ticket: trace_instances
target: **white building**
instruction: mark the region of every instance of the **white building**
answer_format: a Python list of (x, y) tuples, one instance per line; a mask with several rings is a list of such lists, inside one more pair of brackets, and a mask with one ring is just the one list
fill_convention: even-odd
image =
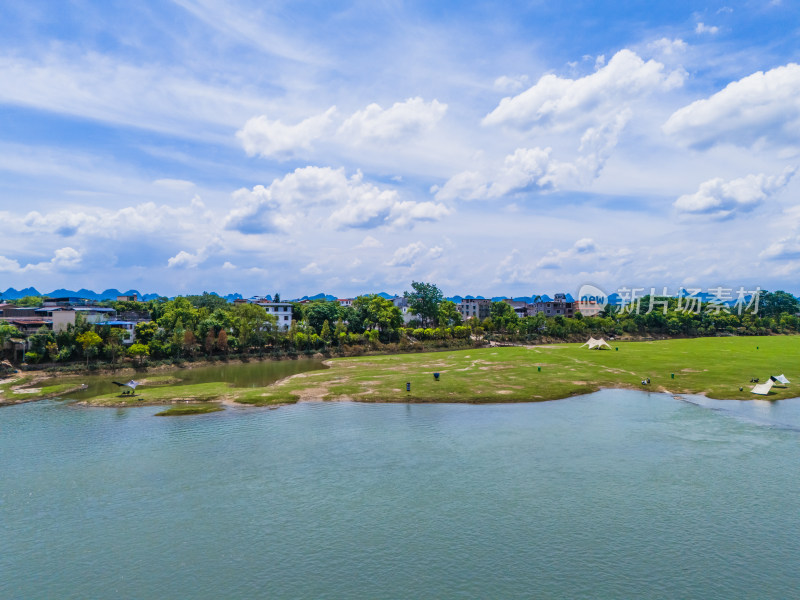
[(292, 317), (292, 304), (288, 302), (269, 302), (264, 301), (260, 302), (256, 302), (257, 306), (262, 306), (266, 310), (268, 314), (276, 316), (276, 325), (279, 330), (287, 330), (291, 327)]

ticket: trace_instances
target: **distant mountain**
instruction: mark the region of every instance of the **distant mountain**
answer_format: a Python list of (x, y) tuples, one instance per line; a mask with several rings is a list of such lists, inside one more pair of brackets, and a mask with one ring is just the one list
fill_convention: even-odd
[(9, 288), (0, 295), (1, 298), (8, 300), (17, 299), (29, 296), (66, 297), (82, 298), (94, 301), (114, 300), (121, 295), (136, 295), (141, 301), (147, 301), (161, 297), (159, 294), (142, 294), (136, 290), (129, 290), (123, 293), (116, 289), (108, 289), (100, 293), (89, 290), (83, 288), (77, 291), (60, 288), (47, 293), (41, 293), (35, 288), (29, 287), (21, 290), (17, 290), (13, 288)]

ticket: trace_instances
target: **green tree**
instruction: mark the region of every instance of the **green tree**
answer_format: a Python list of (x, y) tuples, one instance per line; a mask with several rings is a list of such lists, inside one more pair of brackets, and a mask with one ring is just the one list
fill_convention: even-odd
[(141, 365), (145, 357), (149, 356), (150, 352), (149, 347), (141, 343), (134, 343), (129, 347), (127, 351), (127, 355), (132, 358), (137, 365)]
[(437, 320), (438, 324), (445, 327), (462, 325), (462, 317), (455, 303), (449, 300), (443, 300), (439, 305), (438, 309)]
[(404, 291), (404, 297), (408, 300), (409, 310), (414, 313), (420, 315), (423, 325), (433, 324), (436, 320), (438, 315), (438, 308), (443, 299), (443, 295), (441, 291), (435, 284), (411, 281), (412, 292)]
[(42, 296), (26, 296), (21, 298), (9, 301), (18, 307), (37, 307), (41, 305), (43, 300)]
[(490, 317), (495, 329), (499, 331), (506, 331), (515, 330), (519, 320), (512, 306), (505, 302), (492, 302), (490, 309)]
[(321, 300), (312, 302), (305, 306), (305, 318), (310, 326), (318, 333), (321, 333), (324, 322), (335, 322), (339, 314), (339, 306), (338, 302)]
[(367, 296), (360, 296), (353, 301), (353, 308), (358, 320), (363, 324), (365, 330), (377, 329), (383, 341), (388, 341), (397, 336), (397, 330), (403, 325), (403, 318), (400, 309), (393, 304), (393, 302), (375, 294)]
[(264, 308), (255, 304), (246, 303), (235, 306), (233, 310), (234, 322), (234, 327), (238, 335), (239, 344), (242, 350), (263, 344), (265, 334), (274, 331), (277, 321), (275, 315), (269, 315)]
[(136, 324), (134, 328), (136, 339), (144, 344), (148, 344), (153, 338), (159, 326), (153, 321), (149, 321), (147, 322), (141, 322)]
[(800, 309), (800, 301), (791, 294), (783, 291), (778, 291), (774, 292), (762, 291), (759, 301), (759, 314), (769, 317), (778, 317), (783, 314), (792, 315), (796, 315)]
[(88, 368), (89, 356), (92, 354), (96, 353), (97, 349), (102, 343), (102, 339), (98, 334), (93, 331), (87, 331), (75, 337), (77, 341), (83, 349), (87, 362), (87, 366)]
[(20, 337), (21, 333), (16, 327), (4, 321), (0, 321), (0, 350), (1, 352), (6, 342), (13, 337)]
[(329, 322), (328, 320), (325, 320), (323, 324), (321, 329), (320, 336), (326, 343), (330, 342), (332, 337), (332, 333)]

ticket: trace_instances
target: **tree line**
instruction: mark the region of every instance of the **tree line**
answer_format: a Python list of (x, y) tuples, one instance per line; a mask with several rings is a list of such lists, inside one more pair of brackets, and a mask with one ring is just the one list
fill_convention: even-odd
[[(115, 365), (125, 360), (141, 365), (149, 362), (251, 355), (295, 356), (302, 353), (357, 353), (369, 350), (399, 351), (437, 347), (463, 347), (491, 340), (513, 343), (534, 343), (544, 341), (582, 341), (588, 335), (610, 337), (633, 336), (663, 336), (759, 335), (800, 332), (799, 301), (786, 292), (763, 292), (758, 306), (740, 312), (719, 306), (696, 311), (685, 310), (676, 298), (656, 298), (659, 309), (646, 312), (608, 306), (597, 316), (547, 317), (541, 313), (520, 318), (506, 302), (492, 302), (488, 318), (463, 320), (454, 302), (444, 299), (441, 291), (435, 284), (414, 281), (403, 296), (413, 318), (407, 323), (399, 306), (377, 294), (355, 298), (350, 306), (342, 306), (336, 301), (321, 300), (293, 304), (291, 325), (286, 329), (280, 327), (275, 317), (255, 303), (232, 304), (212, 293), (143, 302), (104, 302), (121, 313), (128, 311), (147, 312), (151, 319), (135, 324), (135, 343), (126, 346), (124, 330), (106, 325), (92, 325), (76, 313), (76, 323), (57, 333), (44, 327), (28, 337), (27, 363), (66, 363), (103, 360)], [(12, 325), (0, 321), (0, 347), (20, 334)], [(32, 299), (25, 299), (19, 305), (36, 306)], [(651, 299), (645, 296), (640, 306), (647, 306)]]

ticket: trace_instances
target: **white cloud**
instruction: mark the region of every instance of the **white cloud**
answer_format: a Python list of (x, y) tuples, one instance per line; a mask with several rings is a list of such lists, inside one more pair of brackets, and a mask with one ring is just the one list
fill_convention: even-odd
[(264, 115), (249, 119), (236, 134), (248, 156), (259, 155), (266, 158), (275, 157), (283, 160), (302, 152), (308, 154), (313, 152), (313, 142), (334, 143), (344, 147), (350, 147), (369, 142), (397, 142), (431, 131), (447, 111), (447, 105), (436, 100), (426, 103), (420, 96), (397, 103), (386, 110), (375, 103), (369, 105), (336, 124), (338, 114), (335, 106), (320, 114), (309, 117), (295, 124), (286, 124), (279, 120), (270, 120)]
[(249, 115), (263, 111), (265, 102), (242, 92), (241, 87), (209, 84), (187, 75), (183, 69), (127, 63), (106, 55), (88, 53), (76, 56), (63, 47), (61, 52), (54, 52), (36, 59), (20, 58), (16, 53), (0, 57), (0, 102), (79, 116), (90, 119), (174, 134), (189, 138), (223, 140), (228, 136), (222, 132), (238, 125)]
[(32, 271), (49, 272), (60, 272), (73, 270), (81, 266), (82, 256), (80, 252), (71, 247), (66, 247), (55, 250), (53, 258), (49, 261), (37, 263), (30, 263), (22, 267), (17, 260), (9, 259), (4, 256), (0, 256), (0, 272), (20, 273), (24, 273)]
[(682, 70), (664, 73), (664, 65), (653, 60), (644, 61), (632, 50), (624, 49), (613, 56), (608, 64), (591, 74), (578, 79), (563, 78), (553, 74), (544, 75), (537, 83), (517, 96), (504, 98), (496, 108), (483, 119), (484, 125), (507, 125), (523, 128), (546, 125), (569, 126), (588, 120), (605, 120), (606, 115), (617, 113), (632, 100), (657, 91), (666, 90), (682, 85), (685, 74)]
[(702, 22), (698, 22), (695, 29), (695, 33), (700, 34), (708, 33), (709, 34), (714, 35), (719, 32), (719, 28), (716, 26), (710, 26), (706, 25)]
[(20, 265), (18, 261), (8, 258), (4, 256), (0, 256), (0, 272), (16, 272), (20, 270)]
[(494, 88), (501, 92), (515, 92), (521, 89), (528, 84), (530, 78), (526, 75), (516, 76), (505, 76), (505, 75), (497, 78), (494, 82)]
[(665, 133), (688, 145), (702, 147), (725, 143), (749, 147), (761, 142), (771, 145), (796, 147), (800, 138), (800, 65), (792, 63), (764, 72), (760, 71), (728, 84), (725, 88), (706, 99), (698, 100), (674, 112), (662, 127)]
[(223, 248), (223, 244), (219, 238), (213, 238), (210, 242), (198, 250), (193, 254), (182, 250), (176, 255), (168, 259), (167, 264), (168, 268), (188, 269), (197, 267), (204, 262), (211, 256), (217, 253)]
[(518, 148), (513, 154), (506, 156), (502, 165), (496, 169), (487, 168), (477, 171), (465, 171), (455, 175), (436, 191), (436, 199), (441, 200), (459, 199), (466, 200), (479, 200), (494, 199), (531, 189), (557, 189), (565, 187), (586, 185), (598, 176), (617, 143), (620, 134), (632, 115), (627, 108), (612, 118), (608, 124), (588, 128), (582, 136), (578, 155), (573, 162), (563, 161), (552, 158), (552, 148)]
[(750, 174), (745, 177), (726, 181), (720, 178), (716, 178), (703, 182), (696, 193), (679, 197), (674, 204), (678, 211), (685, 214), (706, 215), (713, 218), (722, 219), (730, 217), (738, 213), (751, 211), (784, 187), (788, 183), (795, 171), (795, 168), (788, 168), (780, 175), (768, 176), (764, 174)]
[(185, 180), (164, 178), (166, 179), (160, 179), (153, 181), (154, 185), (175, 191), (185, 191), (193, 189), (196, 186), (193, 182)]
[(309, 275), (318, 275), (323, 272), (316, 262), (311, 262), (300, 270), (302, 274)]
[(252, 234), (287, 231), (299, 223), (305, 227), (326, 225), (337, 229), (360, 228), (371, 228), (383, 225), (408, 225), (416, 221), (435, 220), (447, 214), (447, 209), (428, 202), (401, 201), (396, 190), (384, 189), (363, 181), (363, 176), (359, 171), (348, 179), (343, 168), (309, 167), (299, 168), (280, 179), (276, 179), (267, 187), (259, 185), (250, 190), (243, 189), (234, 193), (235, 208), (229, 213), (225, 221), (226, 228)]
[(289, 158), (299, 149), (310, 150), (312, 142), (324, 136), (331, 125), (334, 116), (336, 112), (336, 107), (332, 107), (323, 113), (308, 118), (294, 125), (288, 125), (278, 120), (271, 121), (264, 115), (252, 118), (236, 134), (249, 156), (258, 155), (262, 157), (278, 157)]
[(681, 38), (670, 39), (665, 37), (654, 41), (647, 45), (648, 49), (661, 56), (671, 56), (684, 52), (688, 46)]
[(584, 257), (588, 257), (596, 253), (597, 249), (594, 240), (590, 238), (583, 238), (576, 241), (571, 248), (564, 251), (554, 249), (550, 251), (536, 263), (536, 267), (543, 269), (557, 269), (562, 268), (566, 260)]
[(352, 141), (397, 141), (407, 137), (431, 130), (445, 114), (448, 106), (436, 100), (426, 103), (419, 96), (402, 102), (397, 102), (390, 108), (384, 110), (376, 103), (370, 104), (364, 109), (356, 112), (341, 124), (338, 134)]
[(388, 266), (398, 266), (409, 267), (413, 265), (417, 259), (425, 252), (426, 248), (425, 243), (418, 241), (401, 248), (397, 248), (392, 257), (389, 261), (385, 263)]
[(223, 269), (230, 270), (234, 270), (238, 268), (232, 263), (228, 261), (225, 261), (222, 266)]
[(135, 234), (163, 232), (170, 233), (195, 227), (206, 216), (197, 212), (197, 203), (193, 200), (191, 206), (175, 207), (148, 202), (114, 211), (102, 208), (62, 210), (43, 214), (33, 210), (21, 219), (21, 224), (31, 231), (54, 234), (64, 237), (79, 235), (88, 235), (113, 239), (120, 238), (127, 238)]
[(364, 238), (360, 244), (355, 247), (357, 249), (378, 248), (384, 245), (379, 241), (373, 237), (368, 235)]
[(771, 260), (787, 260), (800, 259), (800, 236), (795, 235), (783, 238), (773, 243), (764, 250), (759, 256)]

